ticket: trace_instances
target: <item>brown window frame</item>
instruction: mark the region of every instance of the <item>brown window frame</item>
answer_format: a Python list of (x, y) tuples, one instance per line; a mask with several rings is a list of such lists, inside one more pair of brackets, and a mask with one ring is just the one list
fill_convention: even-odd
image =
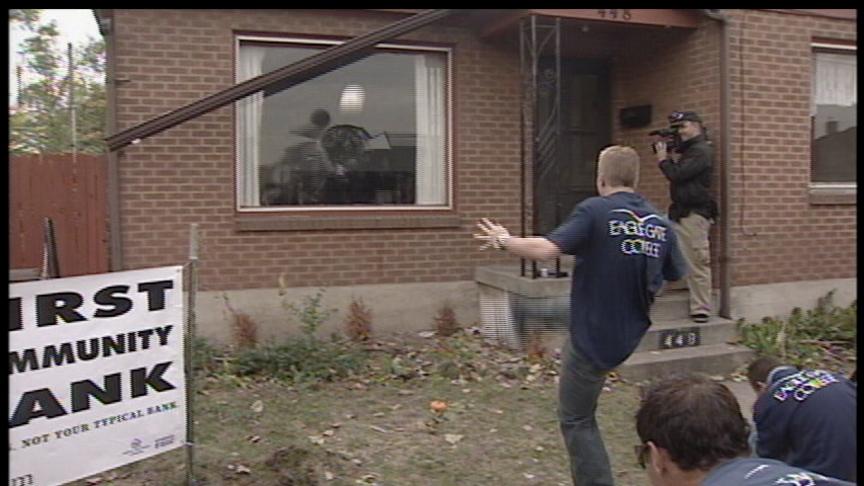
[[(855, 205), (857, 201), (857, 181), (851, 182), (813, 182), (811, 173), (811, 178), (808, 182), (808, 192), (810, 205)], [(852, 42), (840, 40), (816, 39), (814, 38), (811, 43), (811, 57), (818, 53), (831, 53), (857, 56), (857, 46)], [(816, 163), (815, 142), (814, 138), (815, 132), (815, 114), (810, 114), (810, 162), (811, 172)]]
[[(455, 49), (453, 45), (410, 41), (412, 42), (387, 42), (376, 45), (376, 52), (424, 53), (429, 52), (441, 53), (446, 57), (444, 85), (445, 97), (445, 134), (444, 139), (445, 204), (434, 206), (391, 205), (383, 206), (367, 205), (361, 206), (318, 206), (240, 207), (240, 181), (235, 177), (234, 205), (235, 211), (235, 229), (242, 231), (356, 229), (457, 227), (461, 225), (456, 205), (454, 105), (455, 95), (454, 79)], [(342, 43), (344, 39), (322, 36), (290, 35), (234, 32), (235, 57), (238, 62), (241, 42), (271, 45), (316, 46), (330, 46)], [(239, 153), (235, 150), (235, 174), (239, 173), (241, 164)], [(234, 141), (236, 145), (238, 136), (235, 132)]]

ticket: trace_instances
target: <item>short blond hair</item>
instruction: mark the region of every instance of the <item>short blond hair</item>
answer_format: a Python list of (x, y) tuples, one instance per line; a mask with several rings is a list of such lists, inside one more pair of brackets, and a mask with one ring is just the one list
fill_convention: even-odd
[(622, 186), (635, 188), (638, 183), (639, 175), (640, 159), (636, 151), (631, 147), (627, 146), (613, 145), (602, 150), (599, 155), (598, 160), (598, 177), (600, 177), (605, 181), (607, 185), (614, 187)]

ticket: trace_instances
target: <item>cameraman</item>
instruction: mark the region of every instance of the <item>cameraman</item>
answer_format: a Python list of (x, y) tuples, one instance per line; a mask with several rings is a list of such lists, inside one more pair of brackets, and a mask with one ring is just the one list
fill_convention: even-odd
[(668, 214), (678, 236), (684, 257), (691, 269), (686, 278), (690, 296), (690, 317), (694, 322), (703, 323), (708, 321), (712, 306), (712, 283), (710, 261), (709, 234), (710, 226), (718, 215), (717, 206), (710, 194), (714, 149), (707, 140), (701, 118), (694, 111), (672, 112), (669, 118), (670, 125), (682, 142), (673, 150), (680, 155), (676, 162), (667, 151), (667, 142), (661, 141), (653, 144), (661, 171), (670, 182), (671, 203)]

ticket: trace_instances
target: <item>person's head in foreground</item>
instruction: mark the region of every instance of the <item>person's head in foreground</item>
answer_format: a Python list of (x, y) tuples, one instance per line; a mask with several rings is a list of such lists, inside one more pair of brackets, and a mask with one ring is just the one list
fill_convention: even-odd
[(667, 379), (656, 384), (646, 392), (636, 416), (636, 427), (641, 443), (637, 450), (638, 460), (647, 470), (651, 483), (655, 486), (671, 486), (698, 485), (713, 468), (728, 460), (749, 455), (748, 437), (749, 427), (741, 412), (737, 399), (727, 387), (702, 376), (684, 376)]
[(747, 372), (748, 379), (752, 388), (758, 395), (764, 392), (776, 379), (779, 373), (787, 374), (798, 371), (796, 367), (789, 365), (785, 365), (775, 358), (767, 356), (756, 358), (748, 367)]

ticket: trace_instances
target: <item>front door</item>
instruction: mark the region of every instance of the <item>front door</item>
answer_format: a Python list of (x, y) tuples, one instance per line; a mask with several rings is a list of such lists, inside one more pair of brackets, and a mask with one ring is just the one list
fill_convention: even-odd
[(537, 182), (538, 225), (537, 230), (539, 234), (546, 234), (564, 221), (578, 203), (587, 198), (596, 195), (596, 162), (599, 151), (611, 143), (611, 99), (608, 63), (601, 60), (561, 59), (561, 129), (557, 155), (552, 165)]

